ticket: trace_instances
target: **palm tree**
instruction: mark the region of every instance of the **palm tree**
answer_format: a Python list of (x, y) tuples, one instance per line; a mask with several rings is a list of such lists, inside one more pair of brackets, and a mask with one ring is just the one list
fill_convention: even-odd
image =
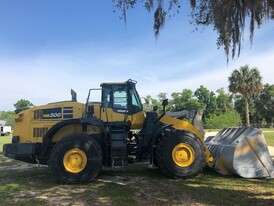
[(233, 93), (238, 93), (244, 96), (245, 105), (246, 125), (246, 126), (250, 127), (249, 113), (249, 109), (248, 98), (252, 95), (257, 96), (255, 95), (259, 95), (263, 88), (262, 81), (261, 83), (262, 78), (258, 69), (256, 68), (251, 68), (250, 69), (248, 65), (246, 65), (239, 68), (241, 69), (238, 70), (234, 70), (229, 78), (229, 91)]

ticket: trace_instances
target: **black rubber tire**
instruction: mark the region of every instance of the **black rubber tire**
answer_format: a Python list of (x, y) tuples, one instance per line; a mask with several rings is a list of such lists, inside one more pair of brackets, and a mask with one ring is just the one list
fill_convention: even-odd
[[(101, 170), (102, 166), (102, 150), (100, 146), (96, 140), (91, 137), (87, 135), (79, 134), (74, 134), (68, 136), (64, 138), (55, 145), (51, 153), (50, 158), (49, 165), (51, 168), (53, 174), (56, 178), (57, 182), (65, 184), (72, 184), (87, 183), (91, 181), (98, 176)], [(66, 170), (63, 161), (66, 152), (74, 148), (82, 150), (86, 154), (87, 158), (87, 164), (83, 170), (78, 173), (73, 173)]]
[[(189, 132), (183, 131), (176, 131), (172, 132), (168, 131), (159, 140), (156, 151), (157, 162), (161, 170), (168, 176), (172, 178), (182, 178), (193, 177), (199, 174), (203, 169), (205, 165), (206, 160), (205, 155), (205, 150), (203, 144), (200, 139), (193, 134)], [(193, 150), (195, 155), (194, 160), (189, 166), (185, 167), (178, 166), (173, 160), (172, 155), (172, 151), (174, 147), (180, 143), (184, 143), (189, 145)]]

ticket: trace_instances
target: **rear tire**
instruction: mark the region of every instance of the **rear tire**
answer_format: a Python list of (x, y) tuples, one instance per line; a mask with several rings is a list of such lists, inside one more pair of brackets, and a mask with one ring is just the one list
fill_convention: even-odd
[(56, 144), (51, 153), (50, 158), (49, 164), (51, 168), (53, 174), (56, 178), (57, 182), (67, 184), (86, 183), (91, 181), (98, 176), (101, 170), (102, 166), (102, 150), (100, 146), (96, 140), (87, 135), (78, 134), (74, 134), (68, 136), (64, 138)]
[(158, 143), (157, 148), (157, 162), (161, 170), (168, 176), (173, 178), (177, 178), (177, 177), (181, 178), (192, 177), (197, 175), (202, 171), (206, 161), (205, 158), (205, 153), (204, 146), (200, 139), (193, 134), (185, 131), (176, 131), (174, 132), (166, 132), (164, 136), (161, 137)]

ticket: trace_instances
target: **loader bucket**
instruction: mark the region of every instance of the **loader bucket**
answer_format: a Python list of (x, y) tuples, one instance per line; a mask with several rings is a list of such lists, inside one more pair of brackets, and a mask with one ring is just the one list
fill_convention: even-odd
[(245, 178), (274, 178), (274, 169), (273, 165), (266, 143), (265, 139), (261, 130), (252, 128), (242, 127), (244, 128), (234, 128), (224, 129), (219, 132), (216, 136), (208, 137), (205, 142), (213, 157), (215, 161), (214, 168), (217, 172), (224, 175), (231, 174), (235, 174)]

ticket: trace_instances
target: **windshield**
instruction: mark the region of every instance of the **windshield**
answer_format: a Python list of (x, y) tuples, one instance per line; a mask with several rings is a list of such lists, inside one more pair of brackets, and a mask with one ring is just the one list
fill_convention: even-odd
[(127, 92), (126, 88), (127, 89), (126, 85), (113, 85), (113, 108), (118, 109), (126, 109), (128, 108), (127, 101)]

